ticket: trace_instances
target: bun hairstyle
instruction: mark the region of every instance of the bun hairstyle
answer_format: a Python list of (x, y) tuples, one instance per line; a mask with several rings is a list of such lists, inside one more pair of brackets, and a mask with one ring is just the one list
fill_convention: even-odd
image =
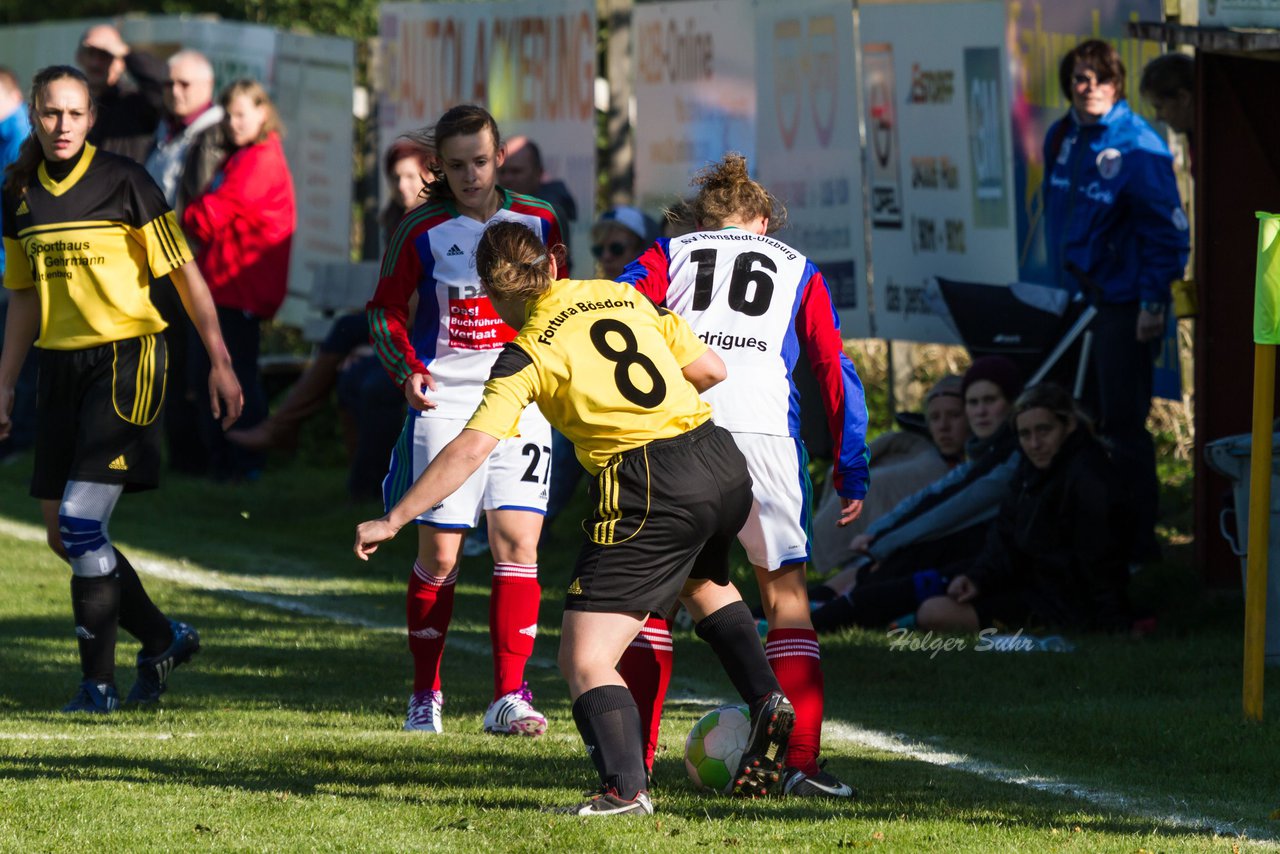
[[(53, 65), (40, 70), (33, 76), (27, 108), (30, 112), (30, 122), (33, 127), (37, 125), (37, 111), (44, 98), (45, 89), (52, 83), (64, 79), (71, 79), (80, 83), (85, 89), (90, 113), (96, 116), (96, 103), (92, 96), (87, 78), (77, 67), (64, 65)], [(33, 178), (44, 157), (42, 148), (34, 130), (20, 145), (18, 157), (7, 167), (4, 188), (15, 193), (24, 191)]]
[(480, 239), (475, 255), (477, 273), (484, 287), (492, 298), (526, 300), (535, 298), (548, 291), (552, 280), (548, 250), (527, 226), (514, 222), (497, 222), (486, 228)]
[(786, 221), (786, 208), (761, 185), (749, 177), (746, 158), (738, 152), (728, 152), (718, 163), (702, 168), (690, 183), (699, 189), (690, 205), (693, 217), (699, 228), (719, 228), (731, 220), (769, 217), (769, 233), (782, 229)]

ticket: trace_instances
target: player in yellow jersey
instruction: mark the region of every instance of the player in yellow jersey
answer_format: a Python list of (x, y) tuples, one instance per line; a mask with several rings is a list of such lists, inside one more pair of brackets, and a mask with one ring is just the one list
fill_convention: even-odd
[(32, 344), (40, 348), (38, 429), (31, 494), (40, 500), (50, 548), (70, 564), (72, 601), (83, 676), (79, 691), (63, 711), (109, 713), (120, 704), (113, 679), (117, 625), (143, 643), (137, 658), (137, 679), (125, 702), (143, 704), (157, 701), (171, 671), (199, 650), (199, 637), (189, 625), (168, 619), (151, 601), (131, 565), (108, 539), (108, 521), (122, 492), (156, 487), (159, 470), (157, 423), (165, 392), (166, 356), (163, 321), (148, 294), (149, 279), (170, 276), (212, 361), (209, 383), (213, 414), (227, 427), (239, 416), (243, 398), (221, 335), (211, 297), (161, 190), (139, 164), (85, 143), (96, 116), (87, 81), (78, 69), (56, 65), (36, 73), (30, 101), (34, 132), (6, 174), (3, 195), (3, 235), (8, 263), (4, 275), (10, 303), (0, 364), (0, 440), (9, 432), (15, 380)]
[(679, 597), (697, 621), (697, 633), (714, 648), (736, 689), (751, 708), (753, 725), (736, 786), (744, 794), (763, 794), (778, 778), (794, 714), (765, 658), (751, 618), (728, 577), (727, 549), (749, 514), (752, 492), (744, 458), (727, 432), (712, 423), (710, 408), (697, 394), (725, 378), (723, 363), (677, 315), (659, 309), (630, 286), (606, 281), (556, 280), (556, 259), (526, 226), (499, 222), (486, 228), (476, 251), (476, 270), (500, 318), (520, 330), (495, 362), (481, 402), (462, 433), (441, 451), (386, 516), (359, 525), (354, 550), (363, 560), (424, 509), (442, 500), (467, 479), (501, 439), (514, 434), (522, 410), (532, 401), (574, 445), (578, 459), (594, 477), (590, 493), (594, 509), (567, 594), (558, 665), (568, 680), (574, 718), (601, 780), (597, 796), (566, 811), (583, 815), (651, 814), (639, 711), (615, 666), (651, 612), (664, 613)]

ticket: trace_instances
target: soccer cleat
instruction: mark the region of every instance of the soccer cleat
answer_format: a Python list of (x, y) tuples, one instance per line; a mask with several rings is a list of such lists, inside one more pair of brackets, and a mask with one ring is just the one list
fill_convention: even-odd
[(857, 799), (857, 792), (853, 788), (821, 768), (816, 774), (809, 775), (795, 767), (784, 770), (782, 794), (785, 797), (820, 797)]
[(773, 786), (779, 782), (790, 736), (795, 720), (794, 710), (790, 702), (781, 691), (773, 691), (753, 707), (751, 717), (751, 730), (733, 786), (733, 794), (748, 797), (768, 796)]
[(647, 792), (641, 790), (633, 800), (622, 799), (612, 790), (606, 789), (591, 795), (589, 800), (583, 803), (568, 807), (555, 808), (551, 811), (563, 814), (589, 816), (652, 815), (654, 810)]
[(174, 639), (160, 655), (148, 657), (139, 652), (136, 660), (138, 676), (126, 699), (126, 704), (144, 705), (157, 701), (167, 688), (167, 678), (176, 667), (190, 660), (201, 649), (199, 636), (194, 628), (184, 622), (170, 621)]
[(408, 711), (403, 729), (407, 731), (419, 731), (439, 734), (443, 732), (442, 717), (443, 696), (442, 691), (436, 690), (417, 691), (410, 697)]
[(77, 693), (69, 703), (60, 710), (65, 713), (85, 712), (99, 714), (105, 714), (115, 711), (119, 706), (119, 697), (115, 685), (109, 682), (99, 682), (92, 680), (85, 680), (80, 683)]
[(507, 693), (491, 703), (486, 712), (483, 723), (483, 730), (488, 733), (503, 735), (523, 735), (531, 737), (541, 736), (546, 730), (547, 722), (545, 717), (532, 706), (532, 694), (525, 682), (519, 690)]

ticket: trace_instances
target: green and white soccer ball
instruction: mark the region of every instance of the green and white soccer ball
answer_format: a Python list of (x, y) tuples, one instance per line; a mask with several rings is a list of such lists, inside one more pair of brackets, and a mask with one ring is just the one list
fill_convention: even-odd
[(730, 794), (750, 733), (749, 708), (744, 705), (726, 705), (709, 712), (696, 723), (687, 737), (685, 747), (685, 766), (691, 780), (697, 787), (725, 794)]

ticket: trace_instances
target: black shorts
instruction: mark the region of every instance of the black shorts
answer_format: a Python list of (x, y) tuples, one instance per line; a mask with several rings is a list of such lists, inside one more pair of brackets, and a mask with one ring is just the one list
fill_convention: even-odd
[(140, 336), (79, 350), (42, 350), (39, 372), (37, 430), (31, 496), (41, 499), (61, 500), (68, 480), (123, 484), (128, 492), (157, 487), (161, 460), (156, 423), (163, 403), (168, 353), (163, 335)]
[(673, 606), (696, 561), (700, 577), (727, 584), (729, 548), (747, 519), (752, 504), (751, 483), (745, 460), (728, 432), (708, 422), (683, 435), (655, 441), (622, 454), (592, 481), (589, 494), (596, 512), (583, 524), (586, 535), (566, 598), (566, 610), (610, 612), (666, 612)]

